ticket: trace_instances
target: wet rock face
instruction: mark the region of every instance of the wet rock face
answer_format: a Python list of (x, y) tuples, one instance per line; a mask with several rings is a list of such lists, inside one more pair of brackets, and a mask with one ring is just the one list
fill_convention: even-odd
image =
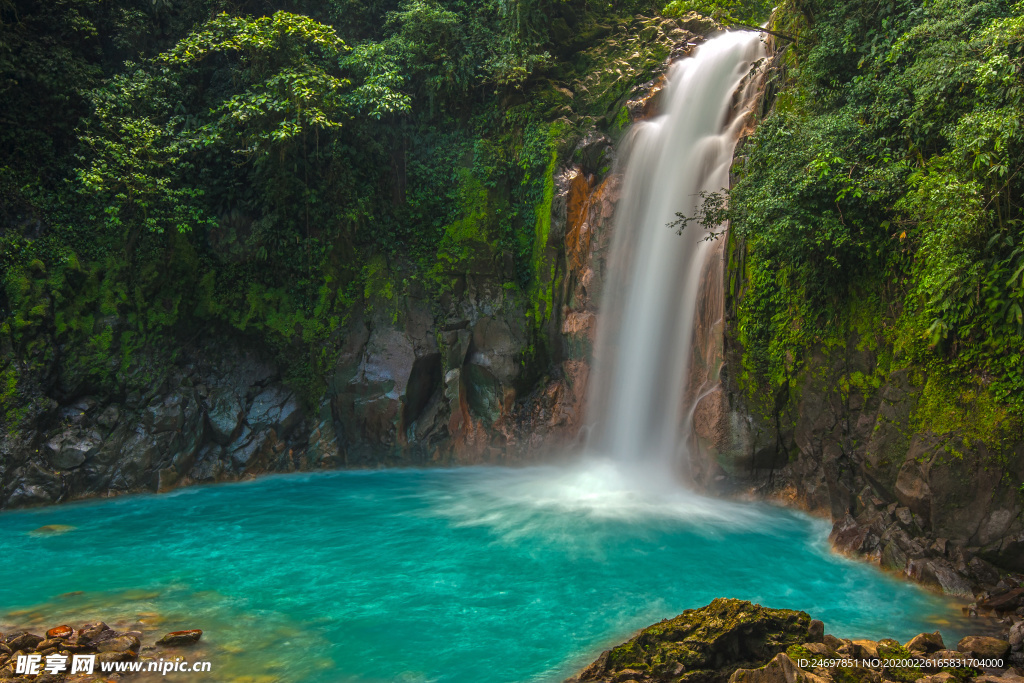
[(207, 410), (206, 414), (212, 438), (215, 442), (223, 446), (231, 442), (240, 430), (245, 413), (242, 403), (232, 388), (224, 387), (211, 391), (205, 402)]
[[(698, 454), (699, 483), (716, 492), (749, 491), (832, 517), (831, 541), (837, 550), (872, 562), (954, 596), (971, 597), (992, 590), (1006, 571), (1024, 572), (1024, 507), (1015, 483), (1024, 480), (1024, 443), (1009, 442), (999, 449), (954, 433), (938, 434), (918, 429), (916, 416), (926, 377), (903, 370), (880, 374), (879, 365), (887, 351), (883, 342), (851, 334), (844, 349), (819, 349), (807, 359), (792, 396), (780, 395), (768, 411), (751, 407), (731, 368), (741, 368), (741, 349), (736, 346), (737, 330), (726, 330), (725, 388), (727, 404), (713, 432), (723, 436)], [(850, 376), (883, 377), (876, 385), (851, 383)]]
[(219, 481), (265, 471), (288, 471), (298, 466), (289, 453), (304, 446), (308, 435), (302, 428), (306, 416), (295, 394), (282, 384), (275, 368), (237, 349), (213, 348), (195, 352), (205, 362), (192, 364), (173, 377), (174, 386), (155, 387), (149, 398), (134, 392), (113, 403), (95, 397), (84, 397), (49, 414), (39, 414), (20, 434), (0, 436), (0, 452), (9, 456), (6, 467), (0, 468), (0, 508), (47, 504), (94, 495), (134, 491), (162, 491), (190, 483)]

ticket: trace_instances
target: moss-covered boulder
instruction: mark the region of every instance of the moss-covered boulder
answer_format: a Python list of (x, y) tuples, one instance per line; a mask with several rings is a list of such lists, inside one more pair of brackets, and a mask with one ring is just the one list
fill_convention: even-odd
[(635, 681), (639, 683), (724, 683), (737, 668), (759, 668), (788, 647), (815, 639), (810, 615), (800, 611), (766, 608), (746, 601), (720, 598), (703, 608), (686, 611), (674, 618), (666, 620), (645, 629), (628, 642), (605, 652), (592, 664), (570, 681), (587, 682)]

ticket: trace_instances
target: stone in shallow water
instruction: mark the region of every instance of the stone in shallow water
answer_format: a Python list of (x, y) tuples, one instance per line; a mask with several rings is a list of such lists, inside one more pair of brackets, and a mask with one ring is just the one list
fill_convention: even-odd
[(198, 642), (202, 635), (202, 630), (197, 629), (171, 632), (167, 634), (156, 642), (157, 645), (166, 646), (175, 646), (190, 645)]
[(68, 625), (62, 625), (49, 629), (46, 633), (46, 638), (50, 639), (67, 638), (73, 635), (73, 628)]
[(110, 636), (113, 632), (104, 622), (93, 622), (84, 625), (80, 630), (78, 636), (79, 643), (90, 643), (105, 639)]
[(13, 636), (9, 636), (6, 643), (13, 651), (24, 650), (33, 650), (39, 643), (43, 642), (44, 638), (35, 634), (24, 632)]
[(141, 645), (140, 640), (137, 636), (129, 634), (118, 636), (100, 643), (97, 647), (98, 652), (126, 652), (131, 651), (138, 654)]

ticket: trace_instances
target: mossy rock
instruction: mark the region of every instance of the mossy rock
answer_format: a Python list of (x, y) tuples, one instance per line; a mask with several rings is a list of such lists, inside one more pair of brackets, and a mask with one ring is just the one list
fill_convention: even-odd
[(801, 611), (766, 608), (746, 601), (720, 598), (703, 608), (686, 611), (674, 618), (666, 620), (645, 629), (630, 641), (607, 652), (578, 676), (579, 681), (616, 681), (625, 670), (637, 672), (639, 680), (679, 683), (717, 683), (726, 681), (736, 668), (759, 668), (779, 653), (807, 641), (811, 617)]

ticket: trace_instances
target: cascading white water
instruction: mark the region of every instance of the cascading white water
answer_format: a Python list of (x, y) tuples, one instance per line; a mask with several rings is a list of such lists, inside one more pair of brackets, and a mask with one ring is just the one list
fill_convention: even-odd
[(702, 191), (718, 191), (728, 185), (728, 173), (742, 117), (735, 111), (736, 94), (755, 61), (764, 55), (759, 33), (735, 32), (718, 36), (698, 48), (695, 56), (675, 63), (669, 71), (658, 117), (635, 124), (625, 145), (622, 197), (616, 210), (615, 227), (595, 352), (595, 374), (588, 401), (592, 448), (618, 462), (632, 476), (655, 481), (669, 481), (679, 464), (678, 451), (686, 445), (681, 433), (689, 406), (684, 405), (702, 267), (715, 249), (702, 228), (692, 225), (680, 235), (668, 226), (679, 212), (693, 217)]

